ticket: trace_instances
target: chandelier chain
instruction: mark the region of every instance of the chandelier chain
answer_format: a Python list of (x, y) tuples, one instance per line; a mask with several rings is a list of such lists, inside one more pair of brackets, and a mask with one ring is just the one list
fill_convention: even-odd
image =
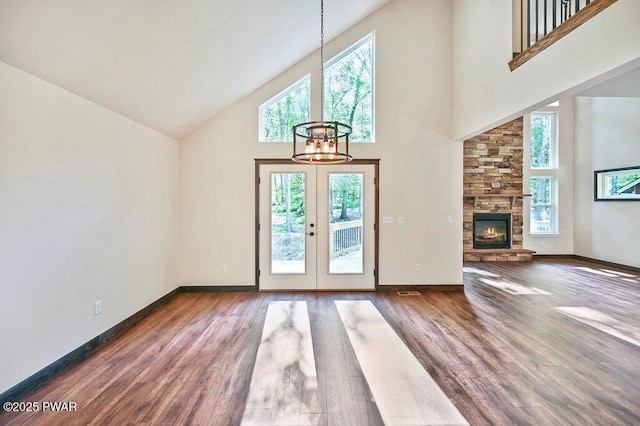
[[(336, 121), (324, 122), (324, 111), (323, 102), (321, 101), (321, 121), (312, 121), (293, 125), (293, 153), (291, 158), (293, 162), (304, 164), (334, 164), (351, 162), (353, 158), (349, 153), (349, 134), (353, 131), (351, 126)], [(321, 0), (320, 33), (320, 78), (321, 100), (324, 97), (324, 1)], [(298, 152), (296, 146), (299, 141), (305, 143), (303, 152)], [(340, 143), (344, 143), (344, 152), (340, 151), (339, 147)]]

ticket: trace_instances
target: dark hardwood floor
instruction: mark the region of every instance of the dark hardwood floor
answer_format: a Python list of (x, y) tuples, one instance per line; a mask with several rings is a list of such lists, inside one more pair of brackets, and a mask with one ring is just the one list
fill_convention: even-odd
[[(1, 413), (0, 424), (118, 424), (179, 424), (234, 425), (241, 421), (268, 304), (273, 300), (305, 300), (308, 305), (320, 394), (316, 406), (325, 413), (320, 424), (362, 425), (382, 424), (332, 301), (370, 299), (471, 425), (640, 425), (640, 347), (562, 314), (556, 307), (589, 307), (619, 321), (630, 335), (640, 330), (640, 273), (569, 259), (547, 259), (524, 263), (466, 263), (465, 292), (426, 292), (419, 296), (400, 296), (394, 292), (362, 293), (183, 293), (132, 328), (104, 344), (85, 359), (52, 379), (22, 401), (71, 401), (77, 404), (77, 412)], [(513, 294), (498, 288), (502, 282), (536, 290), (541, 294)]]

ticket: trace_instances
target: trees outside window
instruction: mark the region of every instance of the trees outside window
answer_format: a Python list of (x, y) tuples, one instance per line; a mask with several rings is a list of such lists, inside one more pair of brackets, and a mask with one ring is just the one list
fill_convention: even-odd
[[(336, 121), (350, 125), (353, 130), (349, 138), (350, 142), (374, 142), (374, 37), (372, 33), (331, 60), (324, 64), (323, 120), (328, 121)], [(310, 121), (310, 75), (302, 79), (260, 106), (259, 111), (259, 141), (264, 142), (292, 142), (292, 129), (294, 125)]]
[(332, 173), (330, 176), (329, 195), (329, 202), (331, 207), (330, 220), (331, 223), (355, 220), (362, 220), (362, 198), (363, 176), (357, 173), (345, 174)]
[(530, 211), (530, 231), (532, 234), (543, 233), (550, 233), (555, 232), (554, 207), (554, 198), (555, 178), (551, 177), (535, 177), (531, 179), (531, 184), (530, 188), (532, 197)]
[(306, 218), (304, 207), (306, 179), (304, 173), (274, 173), (272, 176), (272, 212), (275, 217), (280, 217), (280, 221), (274, 218), (274, 232), (304, 232), (304, 226)]
[(555, 134), (556, 112), (531, 113), (531, 168), (552, 168), (554, 161), (553, 154), (555, 146)]
[(310, 78), (307, 74), (305, 78), (297, 82), (265, 103), (259, 108), (260, 122), (260, 141), (267, 142), (287, 142), (292, 141), (292, 125), (310, 121)]
[(547, 106), (544, 111), (531, 113), (529, 122), (530, 128), (530, 190), (531, 194), (529, 230), (530, 235), (558, 234), (557, 220), (558, 216), (558, 203), (557, 190), (558, 186), (557, 129), (558, 114), (555, 106)]
[(323, 99), (324, 119), (328, 121), (338, 121), (349, 125), (354, 129), (350, 137), (350, 141), (363, 142), (372, 142), (374, 138), (374, 71), (373, 64), (374, 38), (371, 34), (330, 61), (325, 65), (324, 78), (324, 90)]

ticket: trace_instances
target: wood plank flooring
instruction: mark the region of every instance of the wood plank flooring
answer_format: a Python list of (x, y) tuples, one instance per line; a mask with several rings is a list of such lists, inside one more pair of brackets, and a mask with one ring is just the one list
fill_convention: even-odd
[[(370, 300), (470, 425), (631, 425), (640, 423), (640, 347), (560, 312), (557, 307), (581, 307), (604, 314), (627, 335), (640, 328), (640, 274), (578, 260), (537, 260), (530, 263), (467, 263), (464, 293), (429, 293), (408, 297), (389, 292), (367, 293), (183, 293), (123, 334), (107, 342), (81, 362), (58, 375), (22, 401), (76, 401), (78, 412), (0, 413), (0, 424), (20, 425), (81, 424), (174, 424), (239, 425), (242, 420), (268, 307), (272, 301), (304, 301), (307, 305), (317, 373), (318, 391), (310, 406), (322, 413), (313, 424), (344, 425), (379, 425), (383, 423), (334, 304), (336, 300)], [(521, 288), (541, 290), (529, 294)], [(502, 287), (493, 285), (486, 280), (503, 283)]]

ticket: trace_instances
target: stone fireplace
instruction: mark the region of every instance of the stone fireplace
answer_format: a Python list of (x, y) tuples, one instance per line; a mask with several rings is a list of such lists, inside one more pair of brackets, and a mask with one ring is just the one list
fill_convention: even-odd
[(528, 195), (523, 192), (523, 146), (522, 141), (523, 119), (522, 117), (464, 141), (463, 210), (463, 239), (464, 261), (530, 261), (534, 252), (523, 248), (523, 197)]

